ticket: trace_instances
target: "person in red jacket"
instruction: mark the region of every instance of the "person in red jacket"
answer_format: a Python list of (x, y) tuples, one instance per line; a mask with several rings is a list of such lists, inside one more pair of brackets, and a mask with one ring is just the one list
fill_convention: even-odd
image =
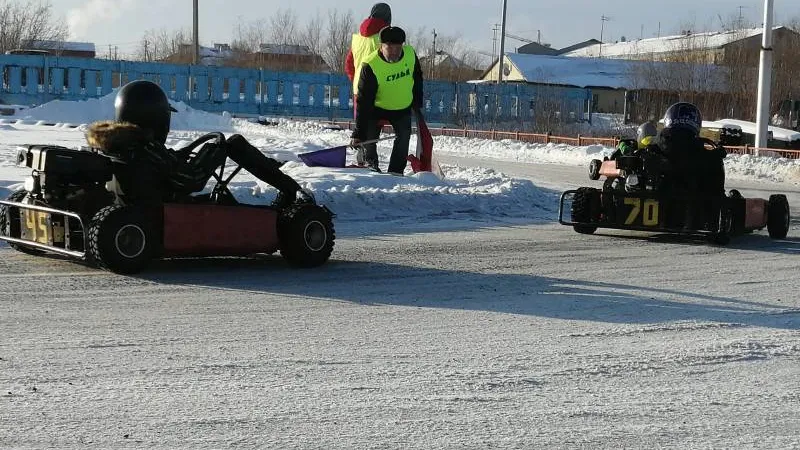
[(385, 3), (376, 3), (372, 8), (369, 17), (363, 20), (359, 29), (359, 33), (354, 33), (345, 63), (345, 72), (349, 79), (353, 84), (353, 94), (357, 96), (358, 82), (357, 76), (360, 72), (361, 66), (366, 56), (377, 50), (380, 45), (379, 38), (379, 33), (381, 29), (391, 25), (391, 9), (389, 5)]
[[(391, 7), (385, 3), (375, 3), (371, 9), (370, 14), (360, 25), (359, 33), (353, 33), (351, 41), (351, 45), (345, 61), (345, 72), (352, 84), (354, 120), (357, 118), (357, 100), (361, 68), (367, 57), (377, 51), (380, 47), (380, 41), (379, 34), (381, 30), (391, 25)], [(356, 160), (358, 165), (362, 166), (366, 165), (365, 151), (363, 147), (356, 147)], [(382, 121), (375, 125), (381, 130), (388, 122)]]

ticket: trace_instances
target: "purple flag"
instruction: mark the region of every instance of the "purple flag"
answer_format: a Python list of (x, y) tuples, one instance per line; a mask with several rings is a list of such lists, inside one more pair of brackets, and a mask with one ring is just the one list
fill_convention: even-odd
[(298, 157), (308, 166), (313, 167), (318, 166), (325, 167), (344, 168), (346, 160), (347, 146), (341, 146), (319, 150), (311, 152), (299, 154)]

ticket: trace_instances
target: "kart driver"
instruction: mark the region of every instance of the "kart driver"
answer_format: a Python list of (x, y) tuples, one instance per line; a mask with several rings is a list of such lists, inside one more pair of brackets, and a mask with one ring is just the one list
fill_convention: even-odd
[(227, 156), (259, 179), (277, 188), (279, 192), (275, 206), (287, 206), (297, 199), (306, 200), (313, 199), (310, 193), (303, 191), (296, 181), (280, 170), (281, 163), (264, 155), (240, 135), (232, 135), (223, 145), (207, 144), (192, 157), (191, 150), (175, 151), (167, 148), (165, 144), (170, 127), (171, 111), (176, 112), (170, 105), (166, 96), (158, 85), (150, 81), (138, 80), (124, 85), (115, 96), (115, 121), (94, 122), (85, 134), (89, 145), (122, 162), (126, 169), (115, 172), (124, 202), (141, 205), (155, 205), (202, 190), (215, 170), (223, 164)]
[(620, 141), (617, 147), (610, 157), (611, 160), (615, 160), (621, 156), (631, 156), (636, 150), (645, 148), (655, 143), (655, 139), (658, 132), (656, 126), (651, 122), (645, 122), (638, 127), (637, 132), (637, 138), (635, 142), (633, 139), (624, 139)]
[(725, 178), (723, 158), (727, 155), (722, 147), (718, 147), (712, 150), (706, 150), (700, 132), (702, 125), (702, 116), (698, 108), (690, 103), (680, 102), (674, 104), (667, 109), (663, 118), (664, 126), (656, 140), (657, 144), (661, 151), (670, 161), (676, 175), (683, 175), (689, 192), (704, 195), (723, 195)]

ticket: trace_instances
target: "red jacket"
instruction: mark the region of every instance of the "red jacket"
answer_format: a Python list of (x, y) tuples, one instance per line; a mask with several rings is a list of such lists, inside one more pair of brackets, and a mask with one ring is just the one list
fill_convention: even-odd
[[(361, 23), (359, 33), (366, 38), (372, 36), (388, 25), (384, 20), (376, 18), (369, 17)], [(348, 52), (345, 63), (345, 72), (351, 82), (353, 81), (355, 74), (354, 60), (351, 48)]]

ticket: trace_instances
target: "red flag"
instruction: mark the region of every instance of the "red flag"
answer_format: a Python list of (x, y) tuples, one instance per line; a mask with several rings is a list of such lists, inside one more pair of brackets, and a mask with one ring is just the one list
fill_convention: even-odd
[(417, 120), (417, 142), (416, 155), (408, 155), (407, 160), (411, 163), (412, 169), (415, 173), (420, 171), (433, 172), (443, 179), (443, 174), (440, 167), (433, 157), (433, 139), (429, 129), (421, 113), (415, 113)]

